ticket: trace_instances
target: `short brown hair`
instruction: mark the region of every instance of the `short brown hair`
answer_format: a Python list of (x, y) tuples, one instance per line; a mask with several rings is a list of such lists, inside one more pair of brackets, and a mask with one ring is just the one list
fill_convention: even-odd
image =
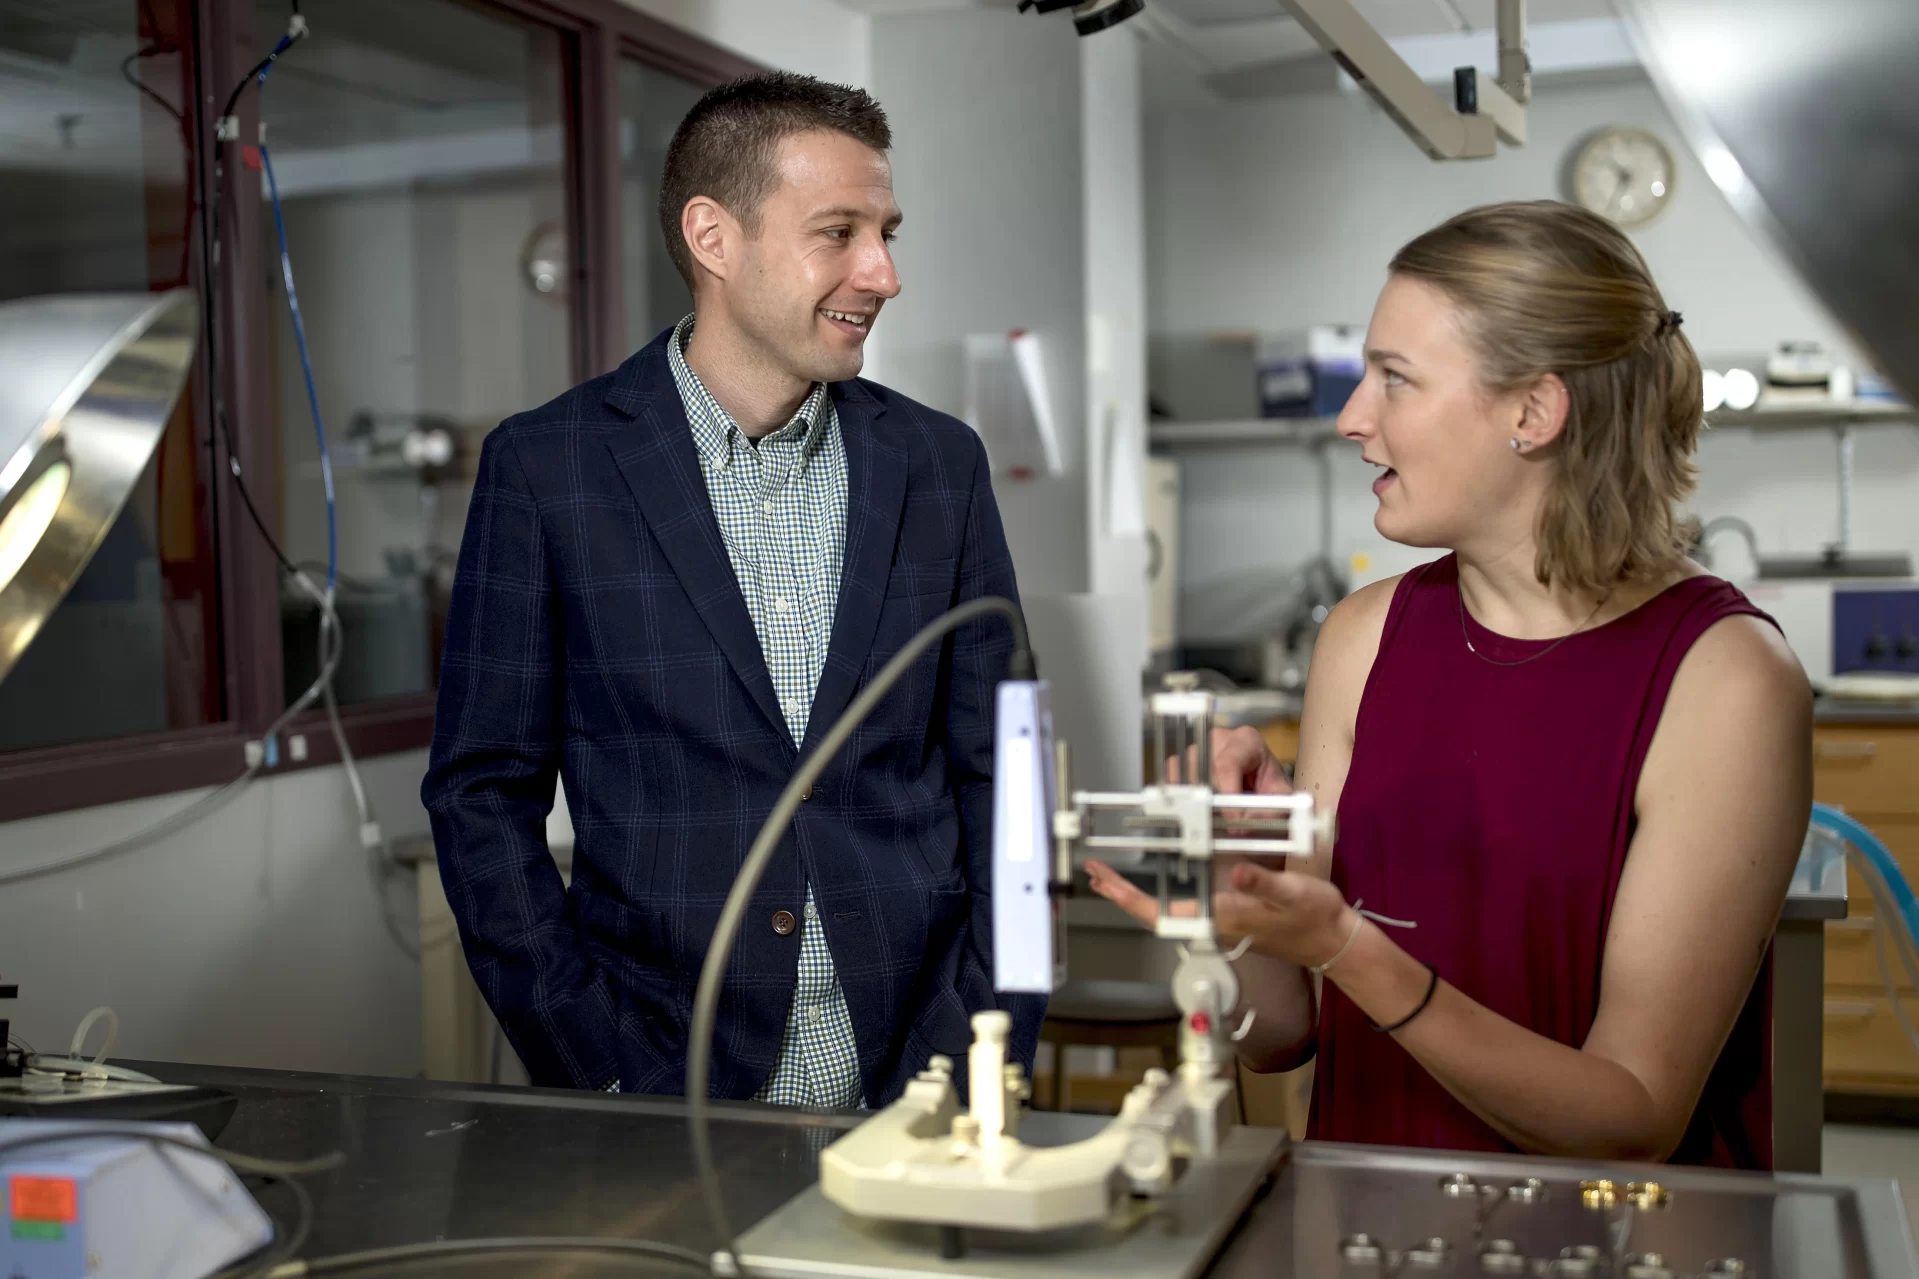
[(778, 185), (777, 161), (779, 146), (788, 136), (818, 130), (837, 131), (883, 153), (891, 148), (891, 130), (882, 107), (863, 90), (786, 72), (772, 72), (740, 78), (711, 90), (698, 101), (677, 128), (667, 151), (657, 209), (668, 252), (690, 290), (694, 284), (693, 261), (680, 226), (686, 202), (701, 194), (716, 201), (742, 223), (750, 236), (758, 234), (761, 205)]
[(1697, 472), (1691, 460), (1703, 422), (1700, 362), (1633, 243), (1613, 224), (1585, 210), (1552, 200), (1498, 204), (1469, 210), (1411, 241), (1392, 259), (1391, 272), (1435, 285), (1459, 308), (1486, 387), (1496, 391), (1514, 391), (1551, 372), (1563, 379), (1571, 401), (1556, 457), (1557, 470), (1537, 528), (1536, 576), (1543, 584), (1601, 594), (1623, 581), (1653, 579), (1672, 569), (1684, 555), (1692, 531), (1674, 507), (1693, 491)]

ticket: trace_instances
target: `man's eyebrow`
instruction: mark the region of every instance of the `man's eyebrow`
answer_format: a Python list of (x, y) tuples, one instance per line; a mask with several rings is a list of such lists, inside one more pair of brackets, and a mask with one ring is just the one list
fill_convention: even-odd
[[(856, 221), (867, 219), (871, 215), (869, 210), (845, 206), (817, 210), (811, 217), (811, 221), (851, 220)], [(883, 225), (891, 225), (897, 227), (903, 219), (902, 214), (894, 213), (883, 220)]]

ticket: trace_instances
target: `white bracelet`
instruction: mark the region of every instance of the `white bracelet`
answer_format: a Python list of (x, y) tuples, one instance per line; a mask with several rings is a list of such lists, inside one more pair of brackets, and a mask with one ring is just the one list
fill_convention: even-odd
[(1346, 941), (1332, 957), (1320, 965), (1310, 967), (1308, 971), (1317, 976), (1322, 975), (1341, 959), (1348, 952), (1355, 942), (1365, 922), (1365, 917), (1356, 912), (1355, 925)]

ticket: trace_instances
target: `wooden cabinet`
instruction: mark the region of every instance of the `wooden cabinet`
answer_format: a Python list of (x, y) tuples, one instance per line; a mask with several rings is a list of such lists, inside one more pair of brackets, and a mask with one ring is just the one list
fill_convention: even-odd
[[(1824, 1080), (1827, 1091), (1919, 1097), (1919, 1051), (1906, 1038), (1883, 982), (1877, 952), (1877, 931), (1885, 926), (1862, 876), (1848, 867), (1849, 918), (1825, 925)], [(1814, 745), (1815, 799), (1843, 809), (1884, 841), (1909, 883), (1919, 886), (1919, 722), (1817, 724)], [(1894, 952), (1888, 950), (1888, 959), (1908, 1021), (1919, 1027), (1919, 999)]]

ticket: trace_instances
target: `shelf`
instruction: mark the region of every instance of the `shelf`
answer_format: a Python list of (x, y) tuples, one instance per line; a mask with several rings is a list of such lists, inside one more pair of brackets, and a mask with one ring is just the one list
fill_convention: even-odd
[(1764, 430), (1835, 429), (1850, 426), (1885, 424), (1919, 424), (1919, 409), (1902, 403), (1866, 400), (1847, 403), (1829, 403), (1791, 404), (1740, 411), (1722, 409), (1707, 415), (1708, 424), (1715, 428), (1739, 427)]
[(1156, 420), (1149, 425), (1149, 441), (1152, 446), (1173, 449), (1181, 448), (1268, 445), (1305, 446), (1337, 441), (1336, 418), (1267, 418), (1202, 421)]

